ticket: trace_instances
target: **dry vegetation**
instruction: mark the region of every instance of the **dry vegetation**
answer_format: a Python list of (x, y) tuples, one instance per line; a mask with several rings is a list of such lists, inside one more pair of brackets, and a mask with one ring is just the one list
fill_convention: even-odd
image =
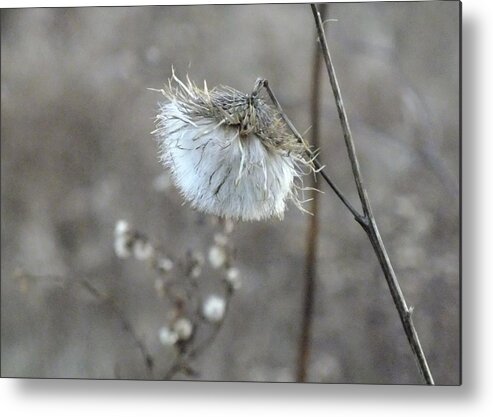
[[(171, 74), (171, 66), (197, 80), (207, 79), (208, 85), (225, 84), (248, 93), (257, 76), (268, 78), (283, 106), (301, 132), (309, 126), (311, 60), (315, 31), (309, 6), (224, 6), (1, 10), (1, 176), (2, 376), (145, 378), (141, 354), (109, 304), (69, 283), (86, 279), (106, 294), (110, 294), (163, 370), (175, 355), (160, 343), (159, 331), (166, 323), (169, 306), (156, 296), (155, 273), (138, 262), (122, 261), (113, 252), (114, 223), (125, 218), (140, 231), (162, 243), (164, 252), (179, 255), (193, 249), (207, 255), (218, 227), (183, 203), (158, 163), (156, 144), (150, 134), (160, 95), (146, 89), (160, 88)], [(459, 93), (459, 16), (456, 2), (337, 4), (330, 7), (329, 39), (365, 178), (380, 228), (409, 304), (415, 307), (414, 319), (437, 384), (456, 384), (459, 380)], [(313, 348), (308, 380), (325, 382), (420, 383), (419, 375), (377, 262), (365, 236), (338, 200), (328, 190), (320, 201), (320, 234)], [(241, 271), (242, 288), (236, 293), (218, 337), (195, 364), (203, 379), (214, 380), (294, 381), (301, 314), (307, 216), (292, 207), (282, 222), (276, 220), (236, 225), (230, 239), (236, 250), (235, 266)], [(330, 174), (357, 201), (328, 81), (324, 76), (320, 152)], [(210, 268), (199, 277), (212, 293), (219, 274)], [(16, 280), (18, 267), (42, 278), (33, 280)]]

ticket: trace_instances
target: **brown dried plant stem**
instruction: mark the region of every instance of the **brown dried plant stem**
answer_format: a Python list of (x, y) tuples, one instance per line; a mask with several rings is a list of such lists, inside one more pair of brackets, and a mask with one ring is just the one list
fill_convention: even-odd
[(80, 285), (96, 298), (103, 302), (108, 302), (108, 304), (116, 316), (120, 321), (124, 330), (131, 336), (141, 355), (145, 366), (147, 379), (153, 377), (154, 362), (155, 362), (153, 357), (142, 340), (138, 337), (135, 330), (117, 303), (110, 297), (106, 294), (100, 291), (87, 279), (84, 279), (79, 281)]
[(147, 378), (152, 378), (155, 360), (147, 348), (143, 340), (138, 337), (137, 333), (131, 323), (117, 303), (112, 297), (96, 288), (88, 278), (68, 280), (66, 277), (55, 275), (36, 275), (20, 270), (16, 274), (17, 279), (28, 279), (36, 281), (50, 280), (57, 283), (63, 287), (69, 289), (71, 284), (76, 284), (87, 291), (99, 301), (108, 305), (120, 322), (124, 331), (129, 335), (138, 349), (143, 361)]
[(398, 312), (408, 340), (421, 373), (427, 385), (434, 385), (434, 381), (412, 320), (412, 313), (413, 309), (408, 307), (387, 253), (374, 218), (366, 189), (363, 183), (354, 144), (340, 90), (328, 46), (321, 16), (315, 4), (310, 4), (316, 25), (321, 52), (325, 62), (334, 96), (348, 154), (358, 194), (364, 212), (354, 217), (366, 233), (374, 249), (388, 285), (393, 300)]
[[(301, 327), (301, 331), (298, 349), (298, 356), (296, 380), (299, 382), (305, 382), (307, 377), (310, 355), (314, 310), (316, 286), (318, 242), (319, 236), (319, 200), (320, 194), (316, 191), (312, 191), (309, 211), (313, 214), (308, 219), (308, 225), (306, 239), (304, 286)], [(317, 46), (315, 45), (313, 56), (313, 61), (311, 83), (311, 135), (312, 139), (311, 144), (315, 150), (319, 148), (320, 114), (320, 104), (321, 99), (320, 90), (322, 62)], [(320, 7), (321, 16), (327, 15), (327, 4), (323, 3)], [(316, 188), (316, 178), (312, 175), (310, 187)]]

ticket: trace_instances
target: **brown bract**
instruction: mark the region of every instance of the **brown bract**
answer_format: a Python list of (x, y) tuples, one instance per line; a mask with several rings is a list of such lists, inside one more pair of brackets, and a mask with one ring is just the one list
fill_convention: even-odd
[(205, 80), (203, 90), (187, 77), (187, 83), (182, 82), (174, 73), (165, 88), (160, 90), (167, 99), (175, 103), (186, 118), (185, 122), (193, 124), (197, 119), (205, 118), (217, 120), (218, 127), (222, 125), (237, 126), (241, 137), (246, 137), (252, 133), (256, 135), (267, 149), (294, 157), (300, 162), (310, 163), (305, 158), (308, 148), (305, 143), (301, 142), (291, 133), (277, 110), (265, 102), (260, 96), (259, 91), (255, 88), (252, 94), (246, 94), (228, 86), (218, 86), (209, 91)]

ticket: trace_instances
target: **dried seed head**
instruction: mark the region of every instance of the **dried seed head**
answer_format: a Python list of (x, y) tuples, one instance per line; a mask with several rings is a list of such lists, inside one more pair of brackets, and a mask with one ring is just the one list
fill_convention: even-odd
[(241, 284), (240, 273), (238, 268), (232, 267), (227, 270), (224, 279), (229, 286), (232, 290), (237, 290), (241, 288)]
[(257, 83), (252, 94), (246, 94), (229, 87), (218, 87), (209, 91), (204, 81), (204, 89), (199, 88), (189, 80), (186, 85), (174, 75), (162, 92), (169, 101), (162, 104), (156, 120), (157, 126), (155, 133), (159, 142), (161, 161), (170, 169), (173, 180), (183, 196), (195, 208), (207, 213), (227, 218), (243, 220), (258, 220), (276, 216), (282, 219), (287, 200), (292, 200), (301, 209), (301, 202), (297, 195), (302, 186), (303, 168), (312, 169), (312, 162), (305, 157), (307, 149), (287, 128), (279, 113), (260, 97), (261, 86)]
[(179, 338), (177, 333), (169, 328), (170, 327), (162, 327), (159, 331), (159, 339), (161, 343), (165, 346), (171, 346), (175, 344), (178, 340)]
[(174, 264), (172, 260), (166, 257), (164, 257), (157, 260), (157, 267), (160, 272), (165, 273), (166, 273), (172, 270), (174, 266)]
[(203, 315), (209, 322), (216, 323), (220, 322), (223, 318), (225, 314), (226, 310), (226, 304), (225, 299), (216, 295), (210, 295), (204, 302), (202, 307), (202, 311)]
[(115, 231), (114, 229), (115, 236), (120, 236), (126, 233), (130, 232), (130, 227), (129, 223), (125, 220), (118, 220), (115, 226)]
[(209, 254), (208, 256), (209, 262), (214, 269), (216, 269), (220, 268), (224, 265), (226, 264), (227, 258), (227, 254), (224, 248), (220, 246), (216, 245), (213, 245), (209, 250)]
[(123, 259), (128, 258), (132, 255), (131, 247), (132, 245), (132, 236), (130, 226), (125, 220), (120, 220), (115, 224), (114, 235), (114, 249), (115, 253), (118, 257)]
[(173, 331), (177, 334), (179, 340), (184, 340), (182, 341), (188, 340), (192, 336), (193, 330), (193, 325), (191, 321), (187, 318), (182, 317), (178, 319), (174, 322), (172, 327)]
[(136, 259), (142, 261), (146, 261), (151, 259), (154, 255), (154, 248), (151, 243), (146, 240), (142, 239), (136, 239), (133, 246), (133, 254), (135, 258)]

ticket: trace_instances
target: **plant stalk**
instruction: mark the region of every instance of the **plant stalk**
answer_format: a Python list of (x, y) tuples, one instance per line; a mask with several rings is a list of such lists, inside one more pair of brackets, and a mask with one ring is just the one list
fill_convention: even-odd
[[(317, 265), (317, 258), (319, 235), (319, 202), (320, 193), (312, 190), (309, 211), (313, 214), (308, 219), (308, 225), (306, 239), (304, 286), (301, 327), (301, 332), (299, 341), (298, 352), (297, 372), (296, 377), (297, 382), (305, 382), (307, 378), (310, 358), (311, 343), (314, 314), (314, 310), (316, 287)], [(316, 44), (313, 53), (313, 61), (311, 81), (311, 127), (311, 144), (315, 149), (319, 149), (320, 116), (321, 96), (319, 87), (321, 82), (322, 68), (321, 56), (318, 52), (318, 48)], [(322, 4), (320, 8), (320, 12), (322, 16), (326, 15), (327, 4)], [(316, 176), (311, 176), (311, 182), (310, 187), (316, 188)]]
[(363, 210), (363, 215), (360, 219), (356, 219), (366, 233), (372, 245), (388, 285), (392, 297), (408, 340), (420, 371), (426, 384), (434, 386), (434, 381), (412, 320), (412, 313), (413, 309), (408, 307), (384, 245), (376, 223), (366, 189), (363, 183), (354, 143), (350, 129), (347, 115), (342, 98), (328, 46), (321, 16), (315, 4), (310, 4), (315, 21), (321, 52), (326, 65), (343, 133), (347, 151), (350, 162), (358, 194)]

